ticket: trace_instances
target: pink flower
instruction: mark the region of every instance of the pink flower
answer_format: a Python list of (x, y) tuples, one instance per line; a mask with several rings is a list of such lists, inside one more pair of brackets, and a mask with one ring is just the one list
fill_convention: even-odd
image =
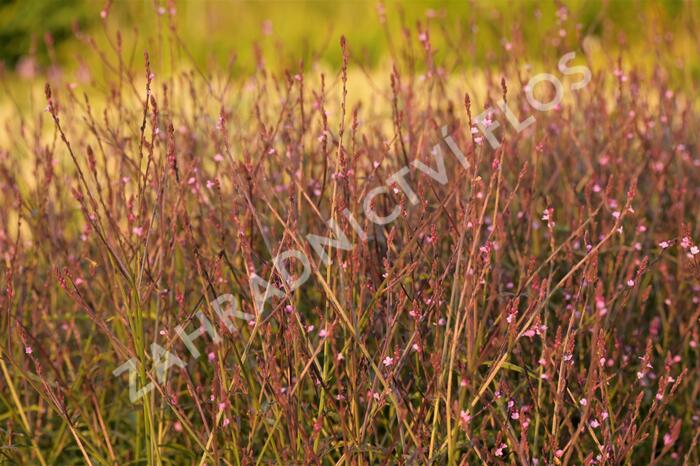
[(388, 356), (384, 358), (383, 362), (384, 366), (389, 367), (394, 364), (394, 358)]
[(495, 453), (494, 451), (495, 456), (499, 457), (503, 456), (503, 450), (507, 448), (506, 444), (502, 443), (501, 443), (499, 447), (495, 449)]
[(659, 245), (660, 248), (665, 249), (669, 247), (670, 246), (669, 242), (665, 241), (662, 241)]
[(587, 399), (586, 398), (582, 398), (581, 400), (580, 398), (580, 403), (582, 406), (586, 406), (588, 403)]
[(542, 219), (543, 221), (547, 221), (549, 227), (553, 227), (555, 224), (553, 221), (553, 217), (554, 209), (550, 207), (550, 208), (545, 209), (543, 212)]
[(32, 354), (33, 351), (31, 346), (26, 346), (25, 349), (25, 354)]
[(627, 285), (630, 287), (633, 287), (635, 285), (635, 281), (631, 279), (627, 281)]
[(596, 308), (600, 311), (606, 308), (605, 301), (603, 297), (601, 296), (596, 296), (595, 300), (596, 304)]
[(687, 236), (686, 236), (682, 238), (681, 243), (681, 247), (684, 249), (688, 249), (691, 245), (692, 244), (689, 237)]
[(322, 338), (326, 338), (329, 334), (329, 332), (325, 329), (321, 329), (319, 332), (319, 337)]
[(468, 424), (472, 418), (468, 410), (466, 411), (464, 411), (464, 410), (460, 412), (460, 419), (463, 424)]
[(214, 159), (216, 162), (220, 162), (224, 160), (224, 158), (220, 153), (216, 153), (218, 154), (215, 154)]
[(663, 440), (664, 446), (668, 446), (672, 444), (673, 442), (672, 436), (668, 433), (666, 433), (665, 435), (664, 433)]
[(132, 230), (132, 231), (137, 237), (141, 237), (143, 234), (143, 228), (141, 227), (134, 227)]
[(598, 428), (600, 425), (600, 423), (595, 419), (594, 419), (590, 421), (590, 426), (594, 429)]

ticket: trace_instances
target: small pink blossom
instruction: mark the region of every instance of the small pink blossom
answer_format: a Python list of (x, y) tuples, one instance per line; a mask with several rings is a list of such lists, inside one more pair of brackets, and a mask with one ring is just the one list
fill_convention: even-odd
[(688, 236), (684, 236), (686, 237), (683, 237), (680, 244), (683, 249), (688, 249), (692, 244), (689, 237)]
[(551, 208), (548, 208), (543, 211), (542, 220), (544, 221), (551, 222), (553, 218), (554, 209), (550, 207)]
[(673, 443), (673, 439), (671, 435), (669, 433), (665, 433), (667, 434), (664, 434), (663, 439), (664, 446), (668, 446), (672, 444)]
[(495, 456), (499, 457), (503, 456), (503, 450), (507, 448), (506, 444), (502, 443), (501, 443), (499, 447), (495, 449), (495, 453), (494, 451)]

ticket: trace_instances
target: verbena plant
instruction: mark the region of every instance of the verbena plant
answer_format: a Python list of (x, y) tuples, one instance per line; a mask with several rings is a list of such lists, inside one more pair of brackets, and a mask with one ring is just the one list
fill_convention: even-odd
[[(533, 74), (514, 39), (506, 59), (465, 79), (459, 68), (466, 58), (455, 47), (436, 56), (430, 36), (449, 32), (438, 17), (415, 26), (403, 24), (403, 36), (394, 38), (389, 70), (365, 73), (361, 55), (343, 40), (332, 43), (343, 64), (338, 70), (307, 63), (278, 73), (260, 56), (255, 71), (232, 79), (226, 68), (188, 68), (187, 46), (167, 23), (149, 58), (130, 60), (120, 35), (109, 35), (111, 48), (101, 49), (87, 35), (78, 36), (102, 68), (84, 83), (53, 81), (25, 107), (8, 119), (0, 150), (0, 260), (2, 457), (9, 464), (542, 464), (698, 464), (700, 268), (697, 243), (700, 176), (697, 101), (691, 87), (672, 87), (663, 66), (642, 72), (615, 56), (594, 64), (582, 49), (573, 62), (591, 69), (591, 82), (549, 111), (536, 111), (528, 102), (526, 84)], [(506, 104), (521, 121), (532, 114), (537, 122), (518, 132), (500, 111), (489, 116), (500, 146), (492, 148), (476, 121), (482, 110)], [(557, 60), (570, 49), (555, 42), (538, 70), (558, 75), (568, 90), (573, 79), (558, 74)], [(300, 260), (286, 260), (286, 277), (272, 259), (294, 248), (309, 261), (308, 277), (298, 288), (289, 285), (306, 272)], [(239, 307), (230, 329), (213, 303), (226, 294)], [(444, 182), (416, 168), (416, 160), (438, 172), (435, 145), (444, 153)], [(394, 221), (379, 226), (366, 217), (367, 208), (384, 216), (399, 212)], [(309, 234), (331, 238), (321, 246), (326, 262), (309, 241)], [(403, 169), (414, 201), (393, 175)], [(173, 67), (152, 67), (151, 58), (165, 56)], [(366, 206), (367, 194), (381, 185), (387, 188)], [(541, 84), (539, 98), (552, 99), (552, 89)], [(341, 231), (352, 247), (338, 247)], [(258, 299), (263, 282), (271, 299)], [(178, 326), (194, 340), (188, 348)], [(460, 161), (446, 139), (465, 156)]]

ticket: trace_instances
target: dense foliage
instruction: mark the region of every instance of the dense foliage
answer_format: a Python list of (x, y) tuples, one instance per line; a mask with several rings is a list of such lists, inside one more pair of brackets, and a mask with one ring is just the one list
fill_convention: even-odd
[[(699, 464), (700, 319), (700, 170), (698, 101), (688, 87), (674, 85), (664, 64), (670, 45), (656, 41), (657, 65), (639, 70), (629, 57), (594, 55), (582, 37), (573, 51), (565, 41), (552, 41), (542, 63), (527, 65), (521, 35), (503, 45), (511, 56), (465, 78), (459, 48), (436, 52), (432, 41), (450, 42), (442, 26), (450, 19), (432, 14), (418, 25), (404, 24), (387, 70), (367, 71), (351, 42), (339, 37), (328, 48), (339, 58), (337, 69), (306, 62), (278, 72), (260, 55), (255, 72), (232, 80), (226, 68), (156, 67), (156, 56), (187, 57), (186, 44), (172, 27), (143, 59), (131, 60), (116, 38), (105, 50), (83, 35), (85, 54), (107, 73), (78, 82), (54, 78), (5, 124), (6, 138), (0, 141), (0, 419), (0, 454), (10, 464)], [(532, 90), (526, 83), (540, 71), (562, 80), (563, 101), (549, 110), (534, 109), (528, 91), (544, 102), (554, 98), (554, 89), (545, 83)], [(563, 74), (559, 59), (571, 50), (577, 54), (568, 65), (591, 70), (590, 82), (576, 89), (585, 73)], [(557, 36), (579, 33), (563, 5), (557, 11)], [(227, 321), (216, 310), (222, 296), (241, 311)], [(536, 120), (518, 132), (502, 108), (510, 110), (520, 124), (530, 115)], [(272, 260), (289, 250), (297, 250), (304, 259)], [(396, 217), (380, 226), (367, 213)], [(311, 235), (330, 238), (317, 249)], [(494, 131), (498, 146), (490, 145), (486, 131)]]

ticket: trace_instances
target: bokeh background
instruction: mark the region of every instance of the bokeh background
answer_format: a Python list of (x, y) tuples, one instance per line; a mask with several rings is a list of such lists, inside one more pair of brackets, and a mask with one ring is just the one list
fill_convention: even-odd
[[(278, 67), (298, 66), (292, 60), (304, 60), (307, 64), (318, 60), (336, 66), (341, 58), (335, 48), (339, 34), (345, 34), (353, 48), (353, 58), (369, 67), (378, 66), (394, 49), (404, 27), (442, 17), (450, 33), (450, 44), (435, 37), (438, 53), (457, 48), (464, 54), (463, 68), (483, 66), (518, 57), (537, 62), (553, 48), (564, 45), (573, 50), (587, 39), (611, 57), (621, 52), (624, 59), (652, 63), (660, 57), (653, 52), (661, 47), (678, 61), (667, 65), (680, 77), (700, 79), (698, 22), (700, 3), (690, 0), (645, 1), (641, 0), (512, 1), (507, 0), (438, 2), (434, 1), (387, 2), (363, 1), (335, 2), (317, 1), (183, 1), (179, 2), (135, 1), (106, 2), (86, 0), (0, 0), (0, 57), (6, 72), (24, 75), (48, 70), (53, 63), (72, 71), (85, 60), (84, 43), (76, 39), (76, 31), (98, 33), (104, 26), (100, 12), (108, 15), (107, 28), (122, 30), (125, 54), (140, 57), (143, 50), (174, 24), (189, 53), (185, 58), (203, 66), (213, 63), (224, 65), (235, 55), (234, 73), (244, 73), (256, 65), (256, 56), (266, 56), (267, 66)], [(104, 34), (93, 34), (97, 41), (107, 41)]]
[[(482, 83), (489, 73), (519, 73), (520, 78), (531, 71), (549, 71), (563, 54), (572, 51), (584, 56), (592, 69), (614, 71), (631, 67), (692, 96), (699, 92), (700, 2), (689, 0), (644, 1), (638, 0), (508, 1), (358, 1), (338, 2), (302, 0), (294, 1), (184, 1), (0, 0), (0, 121), (16, 124), (17, 117), (43, 110), (43, 86), (47, 81), (56, 88), (73, 86), (99, 100), (100, 89), (115, 73), (114, 65), (105, 65), (110, 59), (115, 63), (118, 49), (125, 68), (143, 70), (143, 51), (149, 51), (153, 70), (161, 76), (192, 69), (201, 74), (242, 83), (262, 67), (274, 73), (309, 71), (317, 78), (321, 71), (337, 76), (341, 58), (337, 41), (342, 34), (348, 38), (355, 97), (369, 94), (373, 85), (388, 78), (394, 63), (409, 63), (414, 69), (403, 71), (420, 74), (425, 61), (404, 55), (412, 53), (420, 57), (422, 44), (417, 30), (440, 28), (429, 40), (443, 71), (460, 83), (467, 83), (467, 90), (474, 96), (484, 95)], [(0, 124), (0, 141), (7, 140), (11, 131)]]

